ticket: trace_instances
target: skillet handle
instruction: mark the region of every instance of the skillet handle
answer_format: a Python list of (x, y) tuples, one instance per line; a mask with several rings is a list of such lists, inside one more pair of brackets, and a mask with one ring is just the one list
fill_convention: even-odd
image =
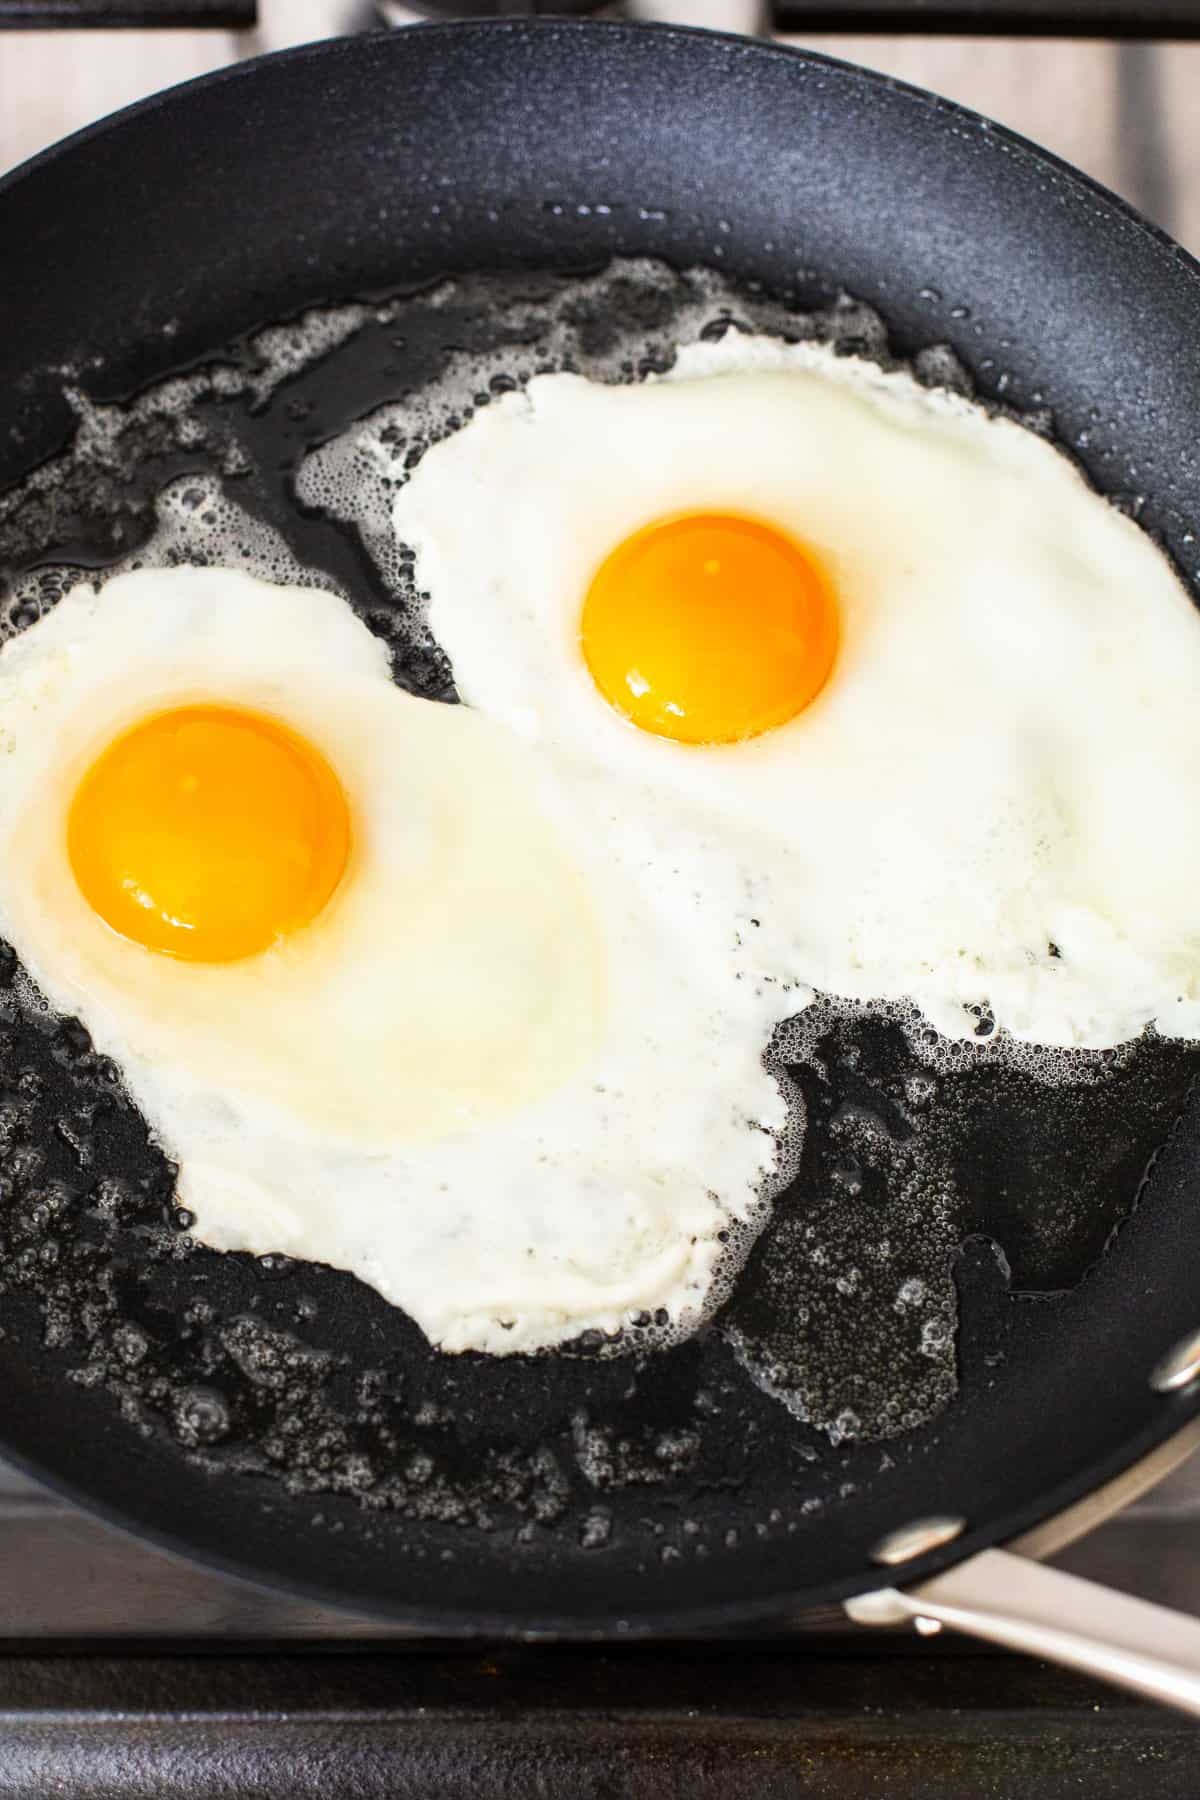
[(886, 1589), (846, 1600), (845, 1611), (858, 1623), (878, 1625), (911, 1622), (926, 1633), (943, 1626), (1094, 1675), (1200, 1717), (1200, 1619), (1184, 1615), (1006, 1551), (990, 1549), (909, 1591)]

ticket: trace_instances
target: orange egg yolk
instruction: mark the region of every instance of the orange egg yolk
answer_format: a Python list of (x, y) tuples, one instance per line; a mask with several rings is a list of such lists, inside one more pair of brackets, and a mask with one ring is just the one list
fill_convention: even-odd
[(791, 720), (815, 698), (829, 675), (837, 648), (838, 622), (831, 589), (815, 557), (801, 545), (766, 522), (733, 513), (699, 512), (654, 521), (621, 543), (601, 565), (586, 595), (581, 624), (582, 652), (597, 687), (615, 708), (644, 730), (689, 744), (724, 744), (755, 736)]
[(347, 864), (351, 839), (348, 803), (330, 766), (312, 745), (274, 718), (224, 705), (188, 705), (149, 717), (114, 740), (85, 774), (75, 794), (68, 820), (68, 855), (81, 892), (97, 914), (122, 936), (154, 951), (195, 962), (227, 962), (253, 955), (314, 919), (335, 891)]

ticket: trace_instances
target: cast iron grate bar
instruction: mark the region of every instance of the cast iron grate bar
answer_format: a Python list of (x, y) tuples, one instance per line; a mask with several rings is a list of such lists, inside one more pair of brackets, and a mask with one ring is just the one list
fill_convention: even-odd
[(0, 0), (0, 29), (67, 28), (170, 28), (174, 27), (244, 29), (257, 23), (257, 0)]
[(775, 31), (804, 34), (828, 31), (897, 34), (1011, 35), (1018, 36), (1194, 39), (1200, 36), (1200, 0), (810, 0), (775, 0), (772, 10)]

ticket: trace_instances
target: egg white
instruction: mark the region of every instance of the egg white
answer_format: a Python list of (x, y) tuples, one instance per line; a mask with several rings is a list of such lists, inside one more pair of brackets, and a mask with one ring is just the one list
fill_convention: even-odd
[[(735, 868), (756, 890), (758, 971), (853, 999), (913, 999), (944, 1034), (967, 1036), (985, 1007), (1017, 1038), (1046, 1045), (1113, 1046), (1155, 1021), (1164, 1034), (1200, 1036), (1200, 924), (1193, 901), (1200, 875), (1200, 617), (1167, 560), (1144, 532), (1091, 491), (1073, 465), (1041, 438), (958, 397), (818, 346), (733, 334), (683, 349), (665, 378), (612, 386), (567, 374), (538, 377), (429, 451), (395, 501), (394, 532), (415, 551), (431, 631), (449, 655), (463, 700), (552, 758), (565, 752), (611, 781), (614, 808), (656, 806), (665, 843), (683, 820), (703, 828), (712, 850), (699, 879), (715, 891)], [(836, 587), (843, 635), (830, 681), (812, 705), (787, 725), (740, 744), (706, 747), (678, 745), (634, 728), (597, 691), (579, 650), (579, 613), (592, 575), (614, 546), (656, 517), (702, 509), (742, 511), (774, 523), (817, 550)], [(669, 855), (642, 880), (659, 889), (674, 881)]]
[[(725, 1235), (760, 1223), (787, 1108), (761, 1057), (772, 1026), (794, 1003), (778, 984), (760, 984), (738, 942), (754, 899), (736, 870), (711, 889), (706, 834), (684, 829), (664, 844), (654, 811), (614, 805), (610, 784), (565, 756), (557, 767), (477, 712), (413, 699), (392, 685), (386, 651), (337, 595), (275, 586), (227, 570), (186, 568), (121, 575), (98, 592), (82, 586), (0, 653), (0, 929), (51, 1006), (83, 1020), (98, 1048), (118, 1063), (130, 1093), (178, 1170), (178, 1194), (209, 1244), (323, 1260), (361, 1275), (447, 1349), (530, 1350), (660, 1309), (677, 1325), (704, 1310)], [(348, 796), (355, 849), (340, 888), (317, 920), (261, 955), (222, 965), (178, 961), (125, 941), (89, 909), (66, 857), (66, 816), (81, 773), (120, 730), (162, 708), (196, 700), (248, 706), (282, 719), (324, 753)], [(659, 904), (643, 879), (667, 856), (678, 882)]]

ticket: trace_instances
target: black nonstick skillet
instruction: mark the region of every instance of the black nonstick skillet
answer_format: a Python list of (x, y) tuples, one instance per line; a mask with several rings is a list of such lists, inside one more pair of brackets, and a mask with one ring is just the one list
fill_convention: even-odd
[[(108, 1517), (213, 1564), (435, 1632), (589, 1638), (784, 1626), (809, 1610), (846, 1604), (856, 1618), (929, 1617), (1102, 1671), (1200, 1711), (1200, 1627), (1052, 1573), (1029, 1559), (1115, 1507), (1195, 1442), (1200, 1401), (1200, 1114), (1190, 1053), (1152, 1042), (1078, 1104), (1043, 1117), (1032, 1090), (947, 1095), (966, 1111), (954, 1178), (970, 1199), (950, 1266), (958, 1301), (956, 1392), (923, 1423), (880, 1439), (807, 1426), (749, 1379), (720, 1324), (658, 1356), (438, 1357), (407, 1322), (348, 1276), (170, 1247), (171, 1175), (81, 1035), (28, 1024), (8, 1002), (0, 1013), (0, 1282), (0, 1448)], [(17, 484), (70, 438), (69, 387), (115, 401), (305, 308), (490, 271), (538, 283), (630, 255), (719, 269), (747, 290), (813, 308), (846, 291), (879, 311), (898, 356), (948, 343), (985, 398), (1039, 414), (1103, 491), (1134, 507), (1190, 578), (1200, 511), (1200, 268), (1169, 240), (1089, 180), (982, 119), (882, 77), (764, 44), (680, 30), (545, 21), (423, 28), (340, 41), (245, 65), (149, 101), (44, 154), (0, 184), (0, 489)], [(826, 1059), (886, 1122), (904, 1051), (870, 1022)], [(405, 390), (424, 351), (397, 332), (378, 391), (349, 363), (346, 395), (313, 403), (322, 426)], [(99, 559), (89, 521), (46, 506), (46, 555)], [(825, 1171), (810, 1163), (780, 1210), (793, 1220), (820, 1200)], [(765, 1251), (748, 1265), (733, 1303), (744, 1323), (765, 1295)], [(299, 1460), (273, 1442), (285, 1416), (323, 1422)], [(78, 1112), (95, 1127), (93, 1160), (81, 1162), (57, 1126)], [(1047, 1231), (1083, 1194), (1092, 1214), (1047, 1251)], [(302, 406), (279, 441), (278, 466), (304, 446)]]

